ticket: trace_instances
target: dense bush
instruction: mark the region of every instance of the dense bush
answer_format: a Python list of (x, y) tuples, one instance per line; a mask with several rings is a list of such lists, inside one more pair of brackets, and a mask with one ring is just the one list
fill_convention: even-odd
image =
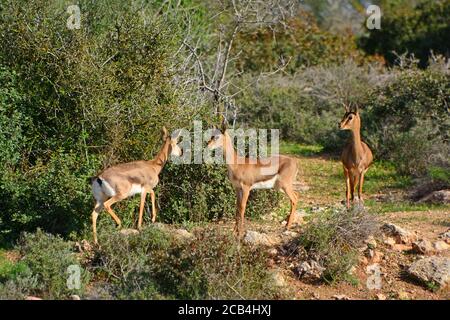
[(391, 65), (397, 60), (397, 54), (401, 54), (408, 53), (413, 54), (420, 59), (420, 63), (422, 67), (427, 65), (431, 50), (438, 54), (449, 55), (450, 29), (447, 18), (450, 14), (450, 0), (436, 0), (432, 1), (426, 0), (415, 1), (403, 0), (398, 1), (382, 0), (380, 5), (383, 13), (381, 23), (381, 29), (370, 30), (363, 36), (359, 40), (359, 44), (368, 54), (378, 54), (384, 56)]
[(170, 229), (164, 231), (154, 226), (148, 226), (140, 234), (126, 237), (110, 229), (104, 228), (99, 232), (99, 240), (102, 244), (101, 248), (97, 251), (92, 268), (99, 278), (107, 277), (113, 285), (109, 290), (112, 297), (123, 299), (165, 299), (169, 298), (188, 299), (254, 299), (273, 298), (280, 294), (274, 288), (271, 277), (265, 265), (265, 256), (260, 250), (240, 245), (228, 231), (221, 231), (217, 229), (206, 229), (198, 232), (194, 239), (182, 241), (174, 237)]
[[(22, 259), (14, 267), (14, 272), (9, 272), (0, 285), (0, 298), (23, 298), (27, 295), (36, 295), (44, 298), (55, 299), (67, 299), (72, 294), (82, 294), (89, 279), (89, 274), (81, 265), (73, 249), (73, 243), (65, 241), (59, 237), (47, 234), (38, 229), (34, 234), (26, 233), (22, 236), (17, 247)], [(67, 284), (69, 276), (68, 269), (72, 265), (80, 267), (80, 289), (70, 289)]]
[(393, 160), (400, 173), (409, 175), (420, 176), (425, 174), (434, 167), (438, 167), (448, 172), (450, 168), (450, 115), (447, 100), (450, 94), (450, 75), (446, 69), (430, 69), (423, 71), (412, 68), (404, 70), (392, 81), (385, 86), (377, 88), (370, 94), (366, 107), (365, 117), (366, 121), (363, 131), (378, 158)]

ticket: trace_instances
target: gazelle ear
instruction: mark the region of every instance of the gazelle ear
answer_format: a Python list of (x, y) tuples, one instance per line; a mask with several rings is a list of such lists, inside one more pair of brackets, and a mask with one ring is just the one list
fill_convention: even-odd
[(164, 127), (166, 126), (163, 126), (162, 131), (163, 136), (163, 140), (166, 140), (168, 136), (168, 132), (166, 128)]
[(346, 113), (350, 111), (350, 110), (349, 106), (344, 102), (341, 102), (342, 106), (343, 105), (345, 112)]
[(221, 129), (219, 129), (223, 132), (221, 133), (225, 133), (225, 132), (227, 128), (227, 123), (228, 125), (226, 118), (222, 115), (221, 114), (222, 121), (221, 125)]

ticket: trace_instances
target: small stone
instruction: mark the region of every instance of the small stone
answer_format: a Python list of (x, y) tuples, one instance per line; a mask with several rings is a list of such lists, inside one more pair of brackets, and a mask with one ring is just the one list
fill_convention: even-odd
[(383, 243), (389, 247), (390, 248), (392, 248), (396, 243), (395, 239), (391, 237), (385, 237), (383, 241)]
[(81, 298), (77, 295), (72, 295), (70, 296), (71, 300), (81, 300)]
[(392, 248), (393, 250), (398, 251), (407, 251), (412, 250), (412, 245), (400, 244), (395, 244)]
[(286, 282), (284, 277), (281, 271), (276, 270), (272, 272), (272, 278), (274, 282), (275, 286), (279, 287), (283, 287), (286, 286)]
[(397, 291), (397, 298), (400, 300), (409, 300), (410, 298), (409, 294), (407, 292), (403, 291), (399, 291), (398, 293)]
[(307, 279), (316, 280), (321, 278), (323, 273), (323, 271), (326, 269), (321, 266), (316, 261), (312, 260), (308, 261), (303, 261), (297, 269), (300, 278)]
[(275, 248), (271, 248), (268, 250), (268, 254), (271, 256), (276, 256), (278, 254), (278, 250)]
[(26, 295), (25, 300), (41, 300), (43, 299), (35, 296), (27, 296)]
[(347, 295), (341, 294), (343, 295), (333, 295), (333, 298), (336, 300), (350, 300), (350, 299)]
[(299, 236), (299, 233), (293, 231), (287, 230), (285, 230), (282, 234), (289, 237), (293, 238)]
[(415, 253), (422, 254), (430, 254), (434, 252), (434, 250), (433, 246), (431, 242), (427, 240), (422, 239), (420, 240), (412, 243), (412, 249)]
[(385, 300), (387, 299), (385, 295), (381, 293), (377, 294), (376, 295), (377, 300)]
[(425, 196), (421, 199), (419, 201), (420, 203), (427, 202), (425, 203), (442, 204), (450, 204), (450, 190), (437, 190), (439, 191), (434, 191)]
[(373, 236), (371, 236), (367, 239), (366, 239), (365, 243), (366, 243), (368, 248), (372, 249), (376, 249), (377, 247), (377, 242)]
[(450, 244), (450, 229), (445, 232), (439, 235), (439, 238), (445, 241), (445, 242)]

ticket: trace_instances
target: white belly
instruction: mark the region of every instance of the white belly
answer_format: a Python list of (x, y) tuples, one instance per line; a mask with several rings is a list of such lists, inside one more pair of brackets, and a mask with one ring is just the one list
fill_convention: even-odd
[(142, 187), (141, 185), (133, 184), (128, 193), (129, 198), (130, 197), (134, 195), (142, 192)]
[(271, 179), (263, 181), (258, 182), (252, 185), (251, 189), (269, 189), (273, 188), (278, 178), (278, 175), (276, 175), (271, 178)]

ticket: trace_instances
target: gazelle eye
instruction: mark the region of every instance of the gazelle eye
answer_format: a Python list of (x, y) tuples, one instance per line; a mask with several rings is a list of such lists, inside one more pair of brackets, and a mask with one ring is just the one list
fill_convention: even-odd
[(349, 120), (352, 120), (353, 118), (353, 116), (349, 116)]

